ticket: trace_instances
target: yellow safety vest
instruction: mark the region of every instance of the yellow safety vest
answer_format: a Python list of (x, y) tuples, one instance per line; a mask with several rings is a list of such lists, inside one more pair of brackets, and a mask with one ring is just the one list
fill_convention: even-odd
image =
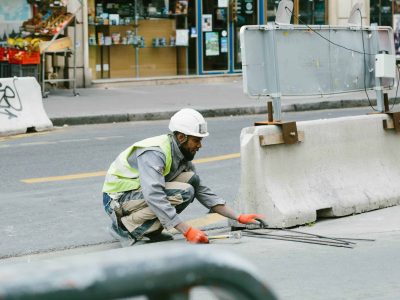
[(141, 185), (140, 182), (139, 171), (128, 164), (128, 158), (133, 152), (139, 148), (156, 147), (160, 147), (166, 158), (166, 164), (163, 175), (166, 176), (170, 171), (172, 161), (171, 142), (171, 136), (167, 135), (159, 135), (161, 136), (152, 137), (135, 143), (122, 152), (111, 165), (107, 173), (103, 187), (103, 192), (108, 193), (116, 193), (139, 189)]

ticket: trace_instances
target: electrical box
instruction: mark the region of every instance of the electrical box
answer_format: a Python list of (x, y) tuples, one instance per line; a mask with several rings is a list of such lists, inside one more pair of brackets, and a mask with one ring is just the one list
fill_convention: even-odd
[(383, 53), (379, 53), (381, 54), (376, 54), (375, 59), (375, 76), (379, 78), (396, 78), (396, 62), (395, 55), (391, 55)]

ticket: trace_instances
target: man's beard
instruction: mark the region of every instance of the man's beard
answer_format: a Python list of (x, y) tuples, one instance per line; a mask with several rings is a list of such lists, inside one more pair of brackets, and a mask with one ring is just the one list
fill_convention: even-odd
[(179, 146), (179, 148), (184, 157), (187, 161), (192, 161), (195, 155), (195, 153), (191, 153), (188, 149), (184, 148), (184, 146), (187, 142), (184, 143)]

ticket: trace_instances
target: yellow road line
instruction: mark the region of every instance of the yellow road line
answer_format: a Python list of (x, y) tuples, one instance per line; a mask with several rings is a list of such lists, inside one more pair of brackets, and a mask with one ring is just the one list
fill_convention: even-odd
[(219, 156), (217, 156), (205, 158), (201, 158), (193, 161), (193, 163), (198, 164), (211, 162), (224, 160), (238, 158), (240, 157), (240, 153), (232, 153), (234, 154), (230, 154)]
[[(28, 184), (39, 183), (58, 181), (72, 180), (88, 178), (95, 177), (105, 176), (106, 171), (96, 171), (98, 172), (80, 173), (60, 176), (44, 177), (37, 178), (23, 179), (21, 181)], [(234, 153), (225, 155), (198, 159), (193, 161), (193, 163), (198, 164), (225, 160), (239, 158), (241, 153)]]
[(20, 139), (28, 137), (36, 136), (41, 135), (46, 135), (50, 133), (49, 131), (45, 131), (47, 132), (42, 132), (28, 133), (24, 133), (10, 136), (6, 136), (0, 137), (0, 142), (11, 140)]
[(34, 183), (39, 183), (56, 181), (80, 179), (94, 177), (105, 176), (106, 172), (104, 171), (97, 171), (99, 172), (82, 173), (67, 175), (61, 176), (45, 177), (37, 178), (25, 179), (21, 180), (22, 182), (31, 184)]

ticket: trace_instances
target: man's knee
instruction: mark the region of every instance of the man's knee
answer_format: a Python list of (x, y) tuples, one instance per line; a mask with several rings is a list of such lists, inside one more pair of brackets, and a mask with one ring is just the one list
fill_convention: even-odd
[(172, 181), (178, 182), (187, 183), (194, 187), (195, 191), (197, 189), (200, 183), (200, 179), (198, 175), (192, 171), (187, 171), (189, 172), (183, 172)]
[(194, 191), (197, 190), (200, 183), (200, 179), (198, 175), (195, 173), (194, 172), (192, 176), (189, 180), (188, 182), (192, 187), (193, 185)]
[(194, 199), (195, 192), (195, 188), (191, 185), (189, 184), (186, 189), (184, 189), (181, 193), (183, 202), (189, 202), (189, 203), (193, 201)]
[(195, 193), (194, 187), (192, 185), (188, 184), (186, 184), (187, 186), (188, 187), (183, 190), (181, 190), (179, 195), (180, 195), (181, 200), (180, 203), (175, 203), (174, 205), (177, 212), (177, 213), (181, 213), (189, 204), (193, 202)]

